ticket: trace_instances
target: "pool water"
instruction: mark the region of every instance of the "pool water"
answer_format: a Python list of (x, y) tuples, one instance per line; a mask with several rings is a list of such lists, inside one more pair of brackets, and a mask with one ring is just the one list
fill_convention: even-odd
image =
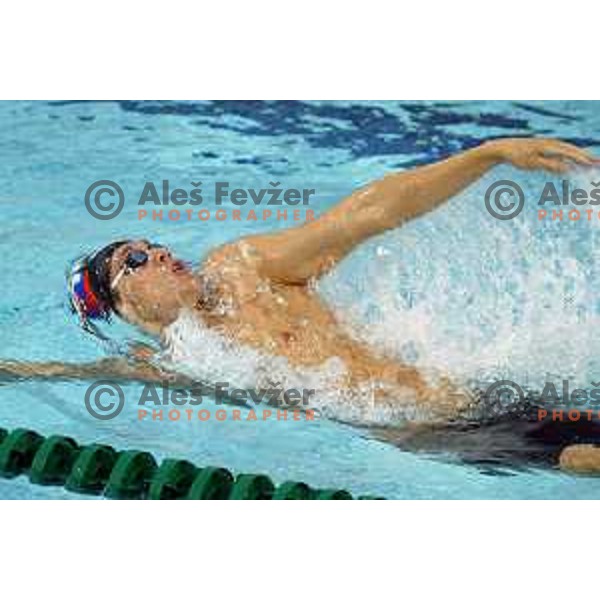
[[(117, 219), (102, 221), (91, 218), (82, 201), (89, 184), (102, 178), (118, 182), (128, 199), (138, 197), (145, 182), (168, 180), (188, 189), (191, 181), (229, 181), (237, 187), (262, 188), (277, 180), (287, 188), (315, 188), (311, 206), (318, 215), (360, 185), (389, 172), (437, 160), (496, 136), (552, 135), (600, 152), (600, 102), (549, 102), (0, 102), (1, 249), (5, 267), (0, 304), (1, 355), (3, 359), (89, 361), (104, 356), (106, 351), (80, 329), (65, 308), (64, 267), (77, 255), (118, 238), (146, 237), (170, 245), (177, 255), (196, 262), (214, 246), (253, 233), (291, 225), (275, 221), (138, 221), (136, 203), (129, 201)], [(321, 291), (360, 336), (419, 367), (444, 370), (463, 380), (490, 380), (507, 377), (536, 386), (552, 375), (586, 387), (597, 376), (600, 341), (595, 333), (600, 308), (596, 254), (598, 221), (572, 223), (538, 222), (533, 211), (505, 223), (492, 219), (484, 207), (483, 193), (493, 179), (512, 179), (533, 194), (548, 177), (542, 173), (526, 174), (502, 165), (434, 213), (363, 245), (321, 284)], [(126, 386), (126, 409), (114, 420), (100, 421), (89, 416), (83, 401), (88, 382), (31, 382), (0, 384), (0, 427), (29, 427), (44, 434), (61, 433), (79, 440), (152, 451), (157, 457), (183, 457), (199, 465), (223, 465), (236, 472), (267, 472), (276, 482), (301, 479), (312, 485), (401, 498), (599, 498), (600, 479), (572, 477), (553, 470), (491, 471), (405, 452), (370, 437), (367, 430), (331, 421), (255, 421), (157, 422), (137, 420), (138, 383)], [(1, 498), (76, 498), (60, 488), (38, 488), (23, 478), (0, 482)], [(115, 336), (132, 336), (128, 327), (118, 323), (110, 327)], [(572, 177), (590, 180), (590, 174), (576, 173)]]

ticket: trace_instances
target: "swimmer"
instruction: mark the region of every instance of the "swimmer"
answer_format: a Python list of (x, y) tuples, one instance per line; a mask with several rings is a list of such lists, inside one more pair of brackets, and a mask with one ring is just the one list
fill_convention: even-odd
[[(343, 362), (345, 369), (335, 384), (352, 390), (366, 383), (377, 382), (375, 401), (387, 405), (408, 397), (434, 424), (455, 420), (473, 404), (473, 396), (446, 380), (431, 386), (416, 368), (408, 366), (355, 339), (343, 328), (314, 287), (314, 282), (329, 272), (361, 243), (429, 212), (456, 195), (495, 166), (505, 163), (526, 170), (544, 170), (561, 175), (575, 165), (590, 166), (597, 162), (588, 152), (561, 141), (546, 139), (501, 139), (490, 141), (442, 161), (403, 172), (393, 173), (360, 189), (315, 220), (290, 229), (246, 237), (212, 250), (195, 273), (165, 247), (142, 240), (116, 241), (74, 265), (69, 281), (72, 304), (86, 327), (115, 315), (165, 344), (165, 333), (185, 309), (208, 328), (214, 328), (235, 342), (285, 359), (296, 368), (314, 368), (335, 357)], [(131, 357), (117, 357), (81, 365), (54, 363), (25, 364), (13, 361), (0, 364), (0, 372), (7, 376), (52, 378), (95, 377), (143, 380), (159, 379), (165, 375), (147, 357), (144, 350)], [(587, 473), (592, 462), (600, 473), (600, 457), (591, 462), (592, 449), (570, 446), (560, 464), (576, 471), (580, 462)]]

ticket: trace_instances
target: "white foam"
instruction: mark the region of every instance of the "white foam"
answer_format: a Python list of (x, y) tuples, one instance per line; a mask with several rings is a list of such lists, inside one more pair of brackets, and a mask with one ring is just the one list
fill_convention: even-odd
[[(525, 385), (538, 385), (549, 377), (569, 377), (587, 386), (600, 365), (597, 358), (600, 348), (598, 308), (600, 304), (598, 270), (600, 250), (597, 246), (598, 222), (538, 222), (536, 203), (548, 174), (528, 175), (506, 168), (473, 186), (441, 209), (381, 238), (350, 259), (341, 270), (322, 285), (322, 290), (339, 314), (362, 339), (419, 368), (445, 372), (455, 379), (487, 381), (507, 377)], [(526, 191), (527, 204), (521, 216), (506, 222), (493, 219), (484, 209), (483, 194), (492, 181), (502, 178), (517, 180)], [(356, 281), (356, 273), (363, 273), (362, 281)], [(600, 171), (594, 175), (600, 181)]]
[(295, 368), (283, 357), (270, 355), (250, 347), (241, 345), (214, 328), (209, 328), (191, 312), (183, 311), (176, 322), (165, 331), (165, 349), (161, 357), (162, 364), (196, 379), (211, 383), (226, 382), (232, 387), (247, 389), (272, 387), (272, 382), (276, 382), (284, 389), (315, 389), (317, 394), (311, 399), (308, 407), (319, 411), (323, 416), (347, 422), (365, 424), (384, 424), (427, 417), (417, 412), (412, 391), (399, 389), (390, 390), (389, 401), (374, 401), (374, 382), (349, 390), (339, 385), (338, 381), (345, 373), (345, 366), (339, 358), (332, 358), (317, 368)]

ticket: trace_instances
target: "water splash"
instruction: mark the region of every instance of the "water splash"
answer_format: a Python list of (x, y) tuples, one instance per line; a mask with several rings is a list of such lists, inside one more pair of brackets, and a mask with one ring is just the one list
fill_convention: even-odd
[(282, 389), (311, 389), (316, 391), (307, 408), (317, 410), (321, 416), (349, 423), (368, 425), (400, 423), (410, 420), (426, 419), (427, 415), (417, 409), (413, 392), (407, 389), (395, 388), (395, 395), (390, 394), (388, 402), (374, 401), (374, 382), (366, 383), (360, 387), (349, 389), (339, 385), (339, 381), (347, 372), (340, 358), (333, 357), (317, 368), (301, 368), (292, 366), (285, 358), (268, 354), (240, 344), (213, 328), (209, 328), (190, 312), (182, 312), (179, 319), (166, 330), (165, 337), (166, 345), (160, 361), (163, 365), (183, 373), (195, 379), (212, 383), (227, 382), (230, 388), (252, 389), (271, 388), (273, 380), (279, 382)]
[[(600, 324), (596, 241), (598, 222), (538, 221), (536, 204), (548, 175), (527, 174), (502, 166), (443, 207), (363, 246), (318, 286), (352, 334), (405, 363), (416, 365), (428, 377), (447, 376), (458, 382), (473, 385), (508, 378), (524, 386), (543, 387), (545, 380), (570, 379), (583, 388), (600, 372), (598, 357), (600, 345), (595, 332)], [(344, 364), (335, 357), (317, 369), (295, 369), (284, 359), (238, 345), (215, 330), (206, 328), (191, 315), (184, 315), (168, 330), (165, 360), (190, 375), (210, 381), (228, 381), (239, 387), (260, 387), (267, 378), (285, 381), (287, 386), (319, 389), (317, 408), (332, 418), (359, 423), (387, 423), (423, 418), (408, 399), (384, 406), (375, 403), (369, 386), (350, 392), (335, 383), (344, 371)], [(514, 179), (524, 188), (527, 205), (519, 217), (511, 221), (496, 221), (485, 209), (483, 200), (486, 188), (497, 179)], [(596, 175), (578, 172), (572, 179), (578, 185)]]
[[(338, 272), (324, 282), (320, 288), (352, 331), (374, 346), (424, 370), (440, 371), (462, 381), (483, 382), (508, 377), (522, 384), (537, 386), (549, 378), (566, 377), (586, 386), (600, 372), (598, 328), (600, 303), (598, 269), (600, 255), (597, 242), (600, 220), (570, 222), (538, 221), (536, 206), (548, 174), (526, 174), (504, 166), (465, 191), (441, 209), (374, 241), (342, 265)], [(483, 200), (486, 188), (499, 178), (516, 180), (525, 191), (526, 205), (520, 216), (511, 221), (497, 221), (486, 212)], [(572, 183), (582, 187), (600, 179), (600, 172), (580, 171), (572, 175)], [(355, 280), (357, 272), (364, 275), (360, 281)]]

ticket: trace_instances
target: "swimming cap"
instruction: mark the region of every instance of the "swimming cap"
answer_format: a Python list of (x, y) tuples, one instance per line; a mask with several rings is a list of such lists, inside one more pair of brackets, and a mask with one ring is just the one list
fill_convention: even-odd
[(107, 320), (113, 312), (118, 313), (114, 303), (114, 299), (110, 286), (110, 268), (111, 260), (115, 250), (128, 241), (119, 241), (111, 244), (74, 262), (67, 274), (68, 291), (71, 308), (78, 316), (83, 326), (88, 325), (90, 320), (100, 319)]

